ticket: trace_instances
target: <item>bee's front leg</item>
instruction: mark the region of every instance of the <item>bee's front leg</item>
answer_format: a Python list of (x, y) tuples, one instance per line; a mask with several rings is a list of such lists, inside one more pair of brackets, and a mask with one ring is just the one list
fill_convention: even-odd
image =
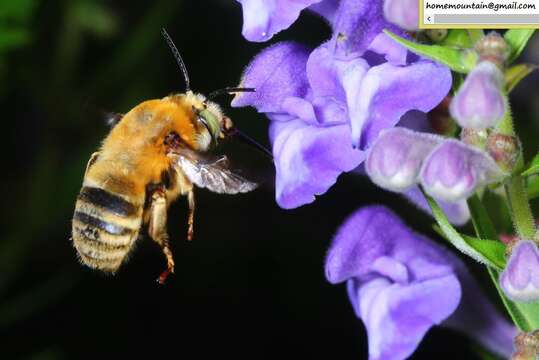
[(150, 214), (148, 231), (151, 238), (158, 243), (167, 259), (167, 268), (159, 277), (157, 281), (161, 284), (164, 284), (168, 275), (174, 272), (174, 262), (172, 252), (169, 245), (169, 237), (167, 231), (167, 205), (166, 194), (164, 189), (159, 188), (154, 190), (151, 196)]

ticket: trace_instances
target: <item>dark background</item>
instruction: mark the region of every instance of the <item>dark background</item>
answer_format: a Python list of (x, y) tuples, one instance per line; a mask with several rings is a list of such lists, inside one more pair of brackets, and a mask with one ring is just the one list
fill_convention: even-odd
[[(239, 4), (231, 0), (185, 1), (68, 1), (6, 0), (0, 3), (0, 97), (3, 131), (2, 207), (0, 249), (0, 359), (76, 359), (116, 357), (167, 356), (173, 358), (267, 358), (310, 357), (354, 359), (367, 359), (366, 338), (361, 322), (354, 317), (343, 286), (332, 286), (324, 280), (323, 259), (333, 234), (344, 218), (364, 203), (384, 203), (400, 212), (412, 227), (432, 235), (430, 219), (400, 198), (374, 187), (366, 178), (356, 175), (342, 175), (335, 187), (311, 205), (290, 211), (281, 210), (274, 201), (273, 165), (259, 153), (241, 144), (229, 143), (221, 149), (256, 179), (264, 179), (261, 189), (246, 195), (222, 196), (199, 190), (194, 242), (186, 242), (186, 201), (182, 199), (172, 206), (168, 221), (177, 268), (165, 287), (154, 282), (166, 263), (158, 247), (147, 238), (139, 242), (129, 262), (112, 278), (80, 266), (69, 241), (72, 211), (88, 158), (108, 131), (102, 111), (126, 112), (140, 102), (183, 90), (183, 79), (159, 32), (166, 25), (187, 64), (193, 89), (202, 93), (237, 84), (244, 66), (267, 44), (249, 43), (241, 37), (242, 14)], [(476, 359), (474, 345), (457, 333), (437, 328), (429, 332), (413, 359), (451, 358)], [(516, 92), (514, 103), (516, 116), (525, 119), (518, 127), (528, 134), (537, 133), (537, 78), (527, 79)], [(293, 39), (315, 46), (330, 35), (329, 29), (317, 17), (305, 13), (296, 24), (270, 41)], [(228, 109), (229, 97), (219, 100), (239, 128), (267, 145), (267, 119), (252, 109)]]

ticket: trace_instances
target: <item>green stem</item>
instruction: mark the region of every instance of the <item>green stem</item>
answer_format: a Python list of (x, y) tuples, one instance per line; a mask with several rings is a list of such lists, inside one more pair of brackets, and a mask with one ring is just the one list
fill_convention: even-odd
[(507, 95), (505, 95), (504, 98), (505, 105), (506, 109), (506, 111), (503, 118), (497, 126), (496, 131), (499, 133), (506, 135), (513, 136), (515, 135), (512, 116), (512, 113)]
[(505, 185), (506, 194), (508, 199), (514, 226), (520, 238), (527, 239), (533, 239), (536, 231), (535, 221), (530, 208), (523, 177), (517, 174), (513, 174)]
[[(514, 226), (520, 238), (533, 239), (536, 231), (535, 223), (533, 215), (531, 211), (525, 185), (524, 179), (520, 174), (524, 165), (523, 158), (521, 153), (510, 177), (505, 184), (505, 188), (508, 200)], [(496, 130), (503, 135), (516, 136), (514, 129), (512, 115), (507, 96), (505, 96), (506, 112), (503, 119), (498, 125)]]

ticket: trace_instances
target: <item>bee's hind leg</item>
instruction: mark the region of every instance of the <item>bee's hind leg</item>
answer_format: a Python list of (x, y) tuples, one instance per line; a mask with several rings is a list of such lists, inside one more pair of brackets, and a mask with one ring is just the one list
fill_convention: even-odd
[(188, 205), (188, 231), (187, 238), (190, 242), (193, 238), (194, 232), (194, 222), (195, 202), (194, 189), (192, 189), (187, 193)]
[(148, 231), (151, 238), (156, 242), (157, 242), (162, 249), (167, 261), (167, 269), (161, 273), (157, 281), (161, 284), (164, 284), (169, 274), (174, 273), (174, 262), (172, 252), (169, 245), (169, 237), (167, 231), (167, 203), (165, 189), (155, 189), (151, 196), (150, 214)]

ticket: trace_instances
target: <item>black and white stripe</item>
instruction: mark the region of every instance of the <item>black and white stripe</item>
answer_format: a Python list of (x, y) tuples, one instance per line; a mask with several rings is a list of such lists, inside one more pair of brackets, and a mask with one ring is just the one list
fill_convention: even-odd
[(72, 232), (74, 244), (83, 263), (90, 267), (110, 272), (116, 271), (128, 253), (134, 241), (138, 235), (141, 221), (141, 209), (122, 197), (97, 187), (83, 187), (78, 198), (73, 219)]

